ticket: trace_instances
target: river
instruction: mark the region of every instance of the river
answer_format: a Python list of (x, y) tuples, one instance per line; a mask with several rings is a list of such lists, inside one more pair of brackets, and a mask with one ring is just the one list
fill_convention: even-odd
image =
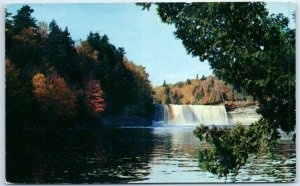
[[(198, 140), (192, 133), (196, 126), (165, 126), (163, 127), (135, 127), (71, 130), (49, 131), (16, 131), (7, 133), (6, 156), (6, 178), (7, 182), (18, 183), (176, 183), (231, 182), (231, 179), (220, 179), (216, 176), (207, 172), (202, 171), (198, 166), (196, 155), (199, 148), (204, 148), (207, 144)], [(276, 153), (276, 157), (272, 159), (264, 157), (249, 163), (240, 170), (240, 174), (236, 178), (235, 182), (290, 182), (296, 179), (296, 158), (295, 145), (287, 136), (279, 142), (279, 146), (275, 149)]]

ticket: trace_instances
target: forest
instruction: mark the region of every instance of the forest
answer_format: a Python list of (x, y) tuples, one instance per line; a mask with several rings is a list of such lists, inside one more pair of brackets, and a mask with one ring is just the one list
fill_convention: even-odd
[(144, 67), (135, 64), (126, 58), (124, 48), (118, 48), (109, 42), (108, 36), (92, 32), (88, 34), (86, 39), (77, 43), (73, 41), (67, 28), (60, 28), (54, 20), (49, 23), (39, 22), (32, 16), (33, 10), (27, 4), (17, 11), (16, 16), (6, 11), (5, 28), (6, 60), (5, 58), (6, 74), (6, 129), (25, 128), (46, 128), (69, 127), (84, 125), (98, 126), (101, 116), (124, 115), (131, 115), (147, 117), (151, 116), (152, 111), (152, 88)]
[(162, 85), (154, 88), (155, 93), (154, 97), (155, 103), (160, 104), (181, 104), (204, 105), (210, 105), (223, 104), (228, 107), (247, 106), (254, 105), (255, 103), (252, 96), (245, 95), (237, 91), (233, 86), (226, 83), (215, 76), (207, 76), (209, 77), (202, 76), (200, 80), (197, 74), (196, 79), (188, 79), (184, 82), (178, 82), (174, 84), (168, 84), (164, 81)]

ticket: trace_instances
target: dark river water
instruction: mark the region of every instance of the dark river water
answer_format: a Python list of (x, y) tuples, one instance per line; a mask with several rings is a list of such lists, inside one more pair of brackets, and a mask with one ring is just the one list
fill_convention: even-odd
[[(193, 134), (194, 127), (160, 127), (138, 128), (132, 128), (97, 129), (52, 131), (43, 132), (39, 131), (14, 132), (7, 133), (6, 154), (6, 181), (12, 183), (176, 183), (231, 182), (231, 179), (220, 179), (216, 176), (207, 172), (202, 171), (198, 166), (196, 155), (198, 149), (208, 145), (200, 142)], [(290, 182), (295, 180), (296, 172), (296, 157), (295, 146), (290, 139), (285, 138), (281, 140), (276, 151), (276, 156), (273, 160), (265, 157), (252, 161), (241, 169), (239, 174), (236, 178), (236, 182)]]

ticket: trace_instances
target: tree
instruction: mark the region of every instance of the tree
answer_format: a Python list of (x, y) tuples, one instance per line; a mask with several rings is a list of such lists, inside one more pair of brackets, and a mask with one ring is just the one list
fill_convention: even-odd
[[(205, 80), (198, 81), (194, 79), (190, 80), (190, 84), (182, 82), (178, 82), (174, 84), (170, 84), (165, 86), (161, 86), (154, 88), (155, 94), (155, 98), (158, 103), (165, 103), (165, 101), (169, 95), (168, 92), (172, 92), (171, 96), (169, 100), (171, 104), (197, 104), (195, 105), (202, 104), (214, 104), (218, 103), (222, 101), (232, 101), (232, 89), (230, 85), (227, 85), (221, 80), (215, 76), (210, 76)], [(247, 104), (252, 105), (254, 104), (254, 100), (250, 101), (249, 100), (251, 96), (247, 99)], [(236, 94), (240, 97), (241, 93)]]
[(182, 97), (182, 95), (178, 94), (176, 90), (174, 93), (172, 91), (171, 98), (172, 98), (171, 101), (172, 104), (180, 104), (180, 100)]
[(12, 47), (7, 50), (7, 57), (11, 59), (18, 67), (22, 66), (26, 66), (30, 68), (37, 65), (42, 66), (44, 61), (43, 55), (45, 47), (45, 38), (41, 38), (41, 35), (38, 34), (37, 31), (29, 27), (30, 28), (23, 29), (18, 35), (14, 35), (13, 38), (13, 43)]
[[(246, 3), (157, 3), (157, 11), (162, 21), (168, 24), (173, 24), (176, 29), (175, 34), (182, 42), (189, 54), (199, 57), (200, 61), (207, 60), (212, 68), (215, 75), (236, 87), (238, 91), (247, 93), (259, 102), (260, 106), (258, 112), (265, 118), (255, 125), (261, 125), (266, 124), (266, 127), (260, 128), (269, 134), (256, 139), (256, 141), (261, 140), (276, 141), (279, 136), (275, 135), (277, 127), (289, 133), (294, 130), (296, 122), (295, 115), (295, 30), (288, 27), (289, 20), (281, 14), (275, 15), (273, 14), (269, 15), (264, 3), (257, 2), (253, 3), (248, 2)], [(222, 133), (223, 137), (230, 135), (236, 135), (233, 130), (229, 133)], [(227, 156), (232, 156), (231, 151), (227, 151)], [(142, 5), (149, 10), (149, 4)], [(247, 136), (252, 139), (255, 136)], [(271, 136), (270, 140), (267, 136)], [(232, 166), (229, 170), (233, 170)], [(228, 175), (224, 171), (224, 175)]]
[(6, 126), (8, 129), (13, 128), (22, 128), (29, 125), (29, 123), (33, 121), (33, 117), (28, 117), (28, 113), (29, 114), (33, 111), (32, 107), (33, 103), (31, 93), (30, 95), (31, 91), (20, 79), (20, 70), (15, 67), (15, 66), (10, 60), (6, 59), (5, 62), (5, 79), (6, 79), (5, 83), (6, 87), (5, 91), (6, 117)]
[(162, 86), (165, 87), (167, 86), (165, 79)]
[[(277, 15), (269, 15), (264, 3), (162, 3), (157, 6), (158, 12), (163, 22), (170, 24), (174, 24), (176, 28), (175, 34), (177, 38), (181, 39), (188, 53), (198, 57), (202, 61), (207, 60), (217, 76), (229, 83), (233, 84), (238, 90), (248, 93), (261, 103), (260, 112), (270, 123), (276, 127), (280, 126), (283, 130), (288, 132), (294, 129), (295, 123), (295, 35), (295, 31), (288, 28), (288, 19), (281, 14)], [(289, 86), (288, 90), (282, 92), (284, 86)], [(289, 122), (284, 118), (291, 118)], [(281, 112), (284, 107), (285, 111)]]
[(103, 90), (106, 94), (106, 113), (110, 113), (119, 114), (123, 113), (123, 108), (134, 100), (133, 93), (134, 81), (132, 73), (127, 69), (125, 65), (123, 60), (125, 52), (123, 48), (117, 48), (109, 42), (109, 39), (107, 35), (101, 36), (97, 33), (90, 32), (87, 38), (87, 43), (93, 50), (97, 52), (97, 59), (98, 63), (94, 65), (93, 71), (96, 79), (100, 79)]
[(11, 19), (11, 15), (13, 14), (7, 12), (7, 9), (5, 9), (5, 45), (8, 49), (12, 41), (12, 36), (13, 32), (12, 34), (13, 30), (12, 32), (13, 24)]
[(70, 34), (67, 27), (62, 31), (54, 20), (53, 19), (49, 25), (49, 31), (47, 47), (48, 51), (48, 58), (50, 62), (50, 63), (54, 65), (56, 69), (58, 69), (60, 73), (65, 74), (65, 73), (69, 75), (74, 67), (75, 63), (76, 50), (74, 44), (74, 42), (70, 36)]
[(101, 112), (103, 112), (105, 107), (104, 100), (104, 94), (101, 87), (100, 82), (101, 81), (97, 80), (91, 79), (93, 80), (89, 80), (86, 84), (86, 103), (92, 115), (96, 117), (99, 117)]
[(41, 111), (40, 114), (44, 116), (45, 121), (49, 122), (64, 123), (72, 119), (76, 113), (76, 104), (77, 100), (75, 94), (71, 91), (63, 78), (56, 73), (54, 72), (47, 77), (43, 73), (38, 73), (32, 77), (33, 93), (40, 104)]
[(171, 90), (170, 91), (170, 87), (167, 85), (164, 90), (164, 94), (167, 95), (169, 95)]
[(37, 65), (41, 65), (43, 62), (42, 56), (43, 52), (43, 43), (44, 41), (37, 32), (37, 27), (35, 19), (30, 15), (34, 12), (29, 6), (25, 5), (18, 10), (16, 15), (12, 16), (10, 13), (6, 12), (5, 44), (6, 70), (6, 105), (7, 113), (6, 118), (7, 124), (7, 128), (16, 127), (22, 128), (28, 126), (32, 123), (34, 123), (35, 116), (28, 117), (31, 113), (35, 112), (31, 82), (32, 75), (36, 69), (38, 69)]
[[(25, 5), (19, 10), (18, 10), (16, 15), (10, 17), (10, 13), (6, 13), (6, 58), (10, 59), (17, 67), (24, 66), (28, 66), (25, 68), (32, 68), (33, 63), (35, 65), (39, 63), (44, 63), (42, 56), (44, 47), (45, 38), (42, 38), (38, 31), (38, 27), (35, 19), (30, 15), (34, 12), (29, 6)], [(23, 70), (20, 70), (20, 75), (23, 76), (24, 72)], [(31, 82), (31, 76), (29, 80)]]
[(152, 117), (153, 107), (153, 96), (152, 98), (153, 93), (151, 84), (148, 78), (149, 75), (147, 73), (144, 66), (137, 65), (132, 62), (128, 61), (128, 59), (124, 57), (123, 62), (127, 69), (131, 72), (133, 79), (132, 87), (130, 87), (134, 90), (132, 91), (134, 99), (132, 100), (131, 105), (134, 109), (130, 109), (132, 110), (131, 114), (134, 115), (147, 116)]
[(189, 79), (186, 80), (186, 85), (190, 85), (191, 84), (191, 80)]
[(18, 34), (20, 32), (24, 29), (30, 28), (34, 29), (38, 29), (37, 28), (36, 20), (30, 15), (35, 11), (28, 6), (29, 5), (25, 5), (18, 10), (16, 15), (12, 17), (13, 19), (12, 23), (13, 25), (13, 32), (14, 34)]
[(90, 61), (95, 62), (93, 63), (97, 63), (98, 61), (98, 51), (94, 50), (86, 41), (82, 41), (84, 42), (81, 42), (79, 46), (76, 49), (80, 59), (82, 59), (83, 62), (88, 63)]
[(44, 102), (45, 97), (46, 99), (47, 90), (48, 92), (47, 88), (48, 90), (47, 80), (44, 74), (40, 73), (39, 73), (34, 76), (32, 82), (33, 80), (33, 88), (34, 86), (33, 92), (34, 94), (40, 102)]
[[(195, 130), (194, 133), (201, 141), (207, 141), (211, 146), (211, 148), (204, 148), (199, 150), (198, 154), (199, 162), (199, 166), (203, 169), (212, 173), (218, 175), (218, 177), (225, 177), (227, 180), (228, 173), (232, 173), (233, 178), (238, 175), (238, 172), (241, 167), (246, 164), (249, 157), (251, 157), (251, 154), (256, 154), (255, 159), (263, 153), (267, 152), (272, 154), (272, 150), (275, 146), (276, 142), (268, 139), (267, 137), (272, 138), (277, 138), (279, 134), (277, 130), (271, 131), (273, 136), (269, 136), (269, 123), (265, 120), (261, 120), (253, 124), (248, 127), (238, 123), (236, 127), (231, 129), (229, 128), (220, 128), (213, 126), (212, 130), (203, 125), (202, 125)], [(257, 139), (262, 140), (258, 142)]]
[(72, 75), (73, 79), (78, 79), (76, 80), (81, 81), (83, 77), (88, 76), (89, 76), (90, 73), (95, 71), (99, 64), (98, 55), (98, 51), (94, 50), (86, 41), (82, 41), (79, 43), (81, 44), (76, 47), (77, 57), (77, 67), (73, 70)]
[(41, 35), (42, 38), (47, 38), (48, 36), (48, 24), (45, 22), (39, 22), (38, 24), (38, 28), (37, 32)]

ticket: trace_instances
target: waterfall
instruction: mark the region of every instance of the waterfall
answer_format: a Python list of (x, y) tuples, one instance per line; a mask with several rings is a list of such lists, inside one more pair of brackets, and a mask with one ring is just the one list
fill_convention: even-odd
[(207, 125), (228, 125), (228, 119), (225, 107), (223, 106), (198, 105), (175, 105), (172, 104), (168, 105), (156, 105), (154, 114), (153, 119), (153, 125), (167, 125), (169, 124), (174, 125), (198, 125), (202, 124)]

